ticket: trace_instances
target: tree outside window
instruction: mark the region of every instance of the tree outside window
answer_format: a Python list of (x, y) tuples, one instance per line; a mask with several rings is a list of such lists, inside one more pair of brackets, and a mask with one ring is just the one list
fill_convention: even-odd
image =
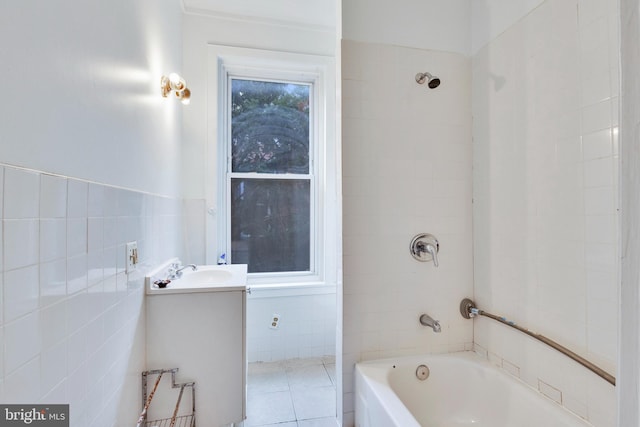
[(232, 263), (247, 263), (249, 273), (275, 272), (302, 272), (311, 270), (311, 212), (312, 186), (310, 168), (310, 84), (238, 79), (232, 78), (231, 83), (231, 149), (230, 170), (228, 183), (231, 197), (230, 213), (231, 259)]

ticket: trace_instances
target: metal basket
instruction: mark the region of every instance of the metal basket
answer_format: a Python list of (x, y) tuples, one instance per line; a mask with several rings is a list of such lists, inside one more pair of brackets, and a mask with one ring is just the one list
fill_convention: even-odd
[[(177, 384), (175, 378), (178, 368), (165, 369), (146, 371), (142, 373), (143, 408), (138, 420), (136, 427), (196, 427), (195, 414), (195, 382)], [(147, 416), (147, 412), (161, 379), (164, 373), (171, 373), (171, 378), (172, 388), (179, 388), (180, 390), (173, 414), (170, 418), (166, 418), (154, 420), (146, 420)], [(180, 405), (185, 388), (191, 388), (191, 397), (192, 403), (191, 414), (178, 416)], [(151, 392), (147, 395), (147, 380), (149, 375), (158, 375)]]
[[(195, 427), (195, 418), (194, 414), (193, 414), (176, 417), (173, 426), (176, 427)], [(172, 418), (167, 418), (158, 420), (148, 421), (144, 421), (144, 427), (171, 427)]]

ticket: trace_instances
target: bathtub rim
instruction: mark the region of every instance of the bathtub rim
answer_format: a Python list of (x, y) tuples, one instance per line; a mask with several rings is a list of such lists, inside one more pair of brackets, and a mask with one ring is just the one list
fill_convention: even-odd
[[(534, 393), (542, 400), (553, 406), (575, 420), (577, 426), (593, 426), (590, 421), (580, 416), (547, 396), (526, 382), (492, 363), (485, 357), (472, 350), (466, 350), (448, 353), (428, 353), (408, 355), (402, 355), (386, 358), (370, 360), (356, 363), (356, 388), (355, 392), (357, 400), (359, 398), (358, 381), (365, 381), (372, 393), (378, 398), (378, 402), (394, 422), (404, 427), (421, 427), (421, 425), (401, 399), (394, 391), (389, 380), (390, 369), (395, 365), (413, 365), (417, 366), (424, 363), (428, 364), (429, 359), (458, 359), (466, 363), (472, 363), (496, 373), (504, 379), (509, 381), (513, 381), (529, 391)], [(397, 411), (397, 417), (393, 411)]]

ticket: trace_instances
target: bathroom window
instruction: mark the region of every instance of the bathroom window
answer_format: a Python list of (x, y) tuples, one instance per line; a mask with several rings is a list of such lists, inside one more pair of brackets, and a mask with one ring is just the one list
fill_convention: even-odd
[(262, 80), (229, 76), (228, 118), (230, 131), (227, 136), (228, 152), (226, 171), (227, 191), (229, 195), (228, 212), (228, 254), (232, 263), (248, 264), (248, 273), (312, 272), (312, 248), (314, 229), (313, 201), (314, 179), (311, 168), (312, 148), (313, 84), (306, 82)]
[(255, 288), (274, 288), (286, 293), (321, 293), (325, 285), (335, 285), (338, 260), (336, 248), (339, 235), (338, 228), (339, 154), (336, 149), (335, 128), (335, 62), (329, 57), (214, 45), (210, 45), (207, 105), (208, 117), (208, 165), (206, 177), (207, 188), (206, 261), (213, 264), (224, 253), (228, 263), (248, 263), (249, 283)]

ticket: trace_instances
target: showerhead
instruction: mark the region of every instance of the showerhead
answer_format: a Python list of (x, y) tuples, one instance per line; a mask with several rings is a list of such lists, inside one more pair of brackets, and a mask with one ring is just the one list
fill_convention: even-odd
[(425, 73), (418, 73), (415, 78), (416, 82), (419, 84), (423, 84), (426, 82), (428, 87), (431, 89), (435, 89), (439, 86), (441, 82), (439, 78), (435, 76), (434, 76), (428, 72), (423, 72)]

